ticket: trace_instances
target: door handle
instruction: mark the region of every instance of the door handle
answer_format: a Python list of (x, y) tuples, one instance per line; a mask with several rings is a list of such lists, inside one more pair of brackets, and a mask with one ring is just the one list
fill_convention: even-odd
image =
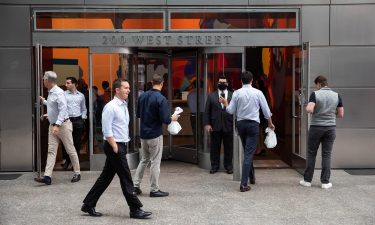
[(292, 115), (292, 118), (297, 119), (301, 119), (301, 117), (300, 116)]

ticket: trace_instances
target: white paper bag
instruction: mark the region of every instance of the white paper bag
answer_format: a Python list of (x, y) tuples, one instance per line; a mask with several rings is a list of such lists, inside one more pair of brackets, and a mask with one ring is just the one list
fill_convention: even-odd
[(176, 121), (172, 121), (168, 126), (168, 128), (167, 129), (170, 134), (175, 135), (179, 133), (179, 132), (182, 128), (180, 124)]
[(276, 133), (271, 129), (267, 127), (265, 131), (267, 135), (264, 142), (267, 148), (274, 148), (277, 144), (277, 140)]
[[(170, 134), (174, 135), (178, 134), (181, 130), (182, 128), (180, 124), (176, 121), (172, 121), (168, 126), (168, 128), (167, 129)], [(173, 115), (178, 115), (183, 112), (183, 109), (179, 107), (176, 107), (174, 112)]]

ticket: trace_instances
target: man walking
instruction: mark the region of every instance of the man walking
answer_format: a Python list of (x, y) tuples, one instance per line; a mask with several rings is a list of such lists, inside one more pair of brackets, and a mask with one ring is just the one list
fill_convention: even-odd
[(150, 173), (150, 180), (151, 184), (150, 197), (165, 197), (169, 195), (169, 192), (164, 192), (159, 189), (159, 184), (160, 166), (163, 149), (163, 145), (162, 124), (169, 124), (173, 121), (177, 121), (178, 117), (175, 115), (170, 116), (170, 112), (167, 100), (162, 94), (161, 92), (164, 82), (163, 77), (158, 74), (154, 74), (152, 78), (152, 89), (141, 94), (138, 101), (137, 112), (137, 117), (140, 118), (140, 132), (141, 144), (140, 155), (141, 159), (136, 171), (134, 178), (135, 193), (139, 195), (142, 193), (140, 186), (146, 166), (151, 162)]
[(251, 189), (248, 184), (249, 178), (251, 184), (255, 184), (255, 174), (253, 164), (253, 158), (256, 148), (257, 142), (259, 138), (259, 109), (261, 109), (264, 115), (264, 118), (267, 119), (269, 128), (273, 129), (275, 128), (271, 118), (272, 115), (269, 108), (265, 97), (261, 91), (252, 87), (253, 75), (251, 72), (246, 71), (241, 74), (242, 88), (234, 92), (230, 103), (228, 106), (228, 101), (224, 98), (220, 97), (220, 102), (224, 104), (228, 113), (236, 115), (236, 124), (238, 133), (241, 139), (244, 151), (244, 155), (240, 188), (240, 192), (245, 192)]
[(105, 164), (101, 174), (83, 201), (83, 205), (80, 210), (87, 213), (92, 216), (98, 217), (103, 215), (96, 211), (95, 208), (98, 200), (103, 193), (110, 184), (116, 174), (119, 176), (121, 188), (124, 196), (130, 209), (130, 217), (132, 218), (143, 219), (148, 217), (153, 213), (144, 211), (141, 208), (143, 205), (134, 193), (133, 183), (126, 156), (127, 152), (127, 145), (130, 140), (129, 135), (129, 114), (126, 100), (130, 92), (130, 86), (128, 81), (123, 79), (118, 79), (113, 82), (113, 90), (115, 90), (115, 95), (114, 99), (107, 103), (103, 110), (102, 119), (102, 128), (104, 139), (104, 143), (103, 147), (106, 158)]
[(60, 140), (61, 140), (66, 150), (73, 165), (74, 175), (71, 182), (77, 182), (81, 179), (80, 172), (80, 168), (78, 156), (73, 144), (72, 131), (72, 124), (68, 117), (67, 104), (64, 92), (61, 88), (56, 85), (57, 74), (52, 71), (48, 71), (44, 73), (43, 81), (44, 85), (48, 90), (48, 97), (46, 101), (43, 97), (40, 97), (44, 105), (47, 105), (47, 111), (48, 119), (50, 124), (49, 128), (48, 147), (47, 163), (45, 169), (44, 177), (33, 178), (35, 181), (49, 185), (51, 184), (52, 180), (51, 178), (56, 160), (56, 156)]
[(314, 81), (316, 89), (310, 96), (308, 105), (306, 107), (306, 112), (312, 114), (308, 136), (308, 148), (306, 168), (304, 174), (304, 180), (300, 180), (300, 185), (310, 187), (314, 172), (316, 157), (320, 143), (322, 146), (322, 168), (320, 180), (321, 182), (321, 188), (326, 189), (333, 187), (331, 182), (330, 184), (331, 162), (331, 155), (332, 149), (336, 135), (336, 118), (343, 118), (344, 114), (344, 109), (341, 97), (335, 92), (328, 88), (328, 84), (327, 79), (323, 76), (318, 76)]
[(225, 106), (219, 101), (220, 97), (226, 99), (230, 103), (232, 96), (233, 92), (228, 90), (228, 83), (226, 77), (218, 77), (218, 89), (210, 94), (207, 99), (203, 118), (206, 132), (211, 136), (210, 157), (211, 163), (211, 167), (210, 174), (216, 173), (219, 169), (220, 165), (220, 156), (221, 144), (223, 141), (224, 149), (224, 168), (229, 175), (233, 173), (232, 157), (233, 159), (233, 116), (229, 114), (226, 110)]
[[(84, 131), (84, 120), (87, 119), (87, 111), (85, 101), (85, 97), (82, 93), (77, 90), (77, 82), (76, 78), (72, 77), (67, 77), (65, 85), (67, 89), (64, 93), (67, 101), (67, 107), (69, 119), (72, 123), (73, 127), (73, 131), (72, 133), (74, 146), (76, 150), (78, 158), (79, 158), (81, 146), (81, 141), (82, 135)], [(67, 154), (65, 148), (63, 151), (63, 159), (65, 160), (64, 167), (65, 171), (68, 168), (71, 162)]]

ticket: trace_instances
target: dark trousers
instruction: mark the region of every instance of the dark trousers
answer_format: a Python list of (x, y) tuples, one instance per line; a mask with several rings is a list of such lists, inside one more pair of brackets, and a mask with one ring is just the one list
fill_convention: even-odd
[[(82, 118), (83, 117), (69, 117), (70, 121), (72, 122), (73, 130), (72, 134), (74, 146), (76, 150), (78, 158), (80, 153), (81, 143), (82, 135), (84, 131), (84, 122)], [(70, 163), (71, 162), (69, 157), (64, 147), (62, 151), (63, 155), (63, 159), (67, 160), (66, 161), (66, 163)]]
[(227, 170), (232, 170), (233, 168), (232, 162), (233, 154), (233, 132), (213, 131), (211, 133), (211, 146), (210, 151), (211, 169), (214, 170), (218, 170), (220, 166), (220, 156), (221, 142), (223, 142), (224, 146), (224, 168)]
[(317, 152), (319, 147), (320, 143), (322, 144), (322, 165), (321, 178), (320, 176), (321, 183), (325, 184), (329, 183), (331, 170), (331, 154), (334, 141), (336, 137), (336, 131), (335, 127), (325, 127), (311, 126), (309, 130), (308, 139), (308, 151), (307, 156), (306, 169), (304, 173), (304, 179), (307, 183), (312, 181), (314, 172)]
[(253, 159), (259, 137), (259, 125), (260, 124), (255, 121), (249, 120), (240, 120), (242, 121), (237, 121), (236, 126), (237, 124), (237, 130), (242, 142), (244, 152), (244, 156), (242, 170), (241, 185), (243, 186), (247, 186), (249, 178), (250, 179), (254, 179), (255, 181), (255, 173), (253, 165)]
[(109, 143), (105, 140), (103, 147), (106, 157), (105, 165), (101, 174), (94, 185), (89, 192), (83, 202), (87, 205), (91, 207), (95, 207), (100, 197), (106, 189), (110, 184), (113, 179), (114, 175), (117, 174), (120, 180), (120, 183), (123, 194), (131, 211), (133, 211), (142, 207), (142, 204), (135, 194), (133, 194), (134, 190), (134, 187), (130, 171), (128, 165), (126, 156), (127, 148), (125, 143), (117, 143), (118, 147), (118, 153), (113, 152), (113, 150)]

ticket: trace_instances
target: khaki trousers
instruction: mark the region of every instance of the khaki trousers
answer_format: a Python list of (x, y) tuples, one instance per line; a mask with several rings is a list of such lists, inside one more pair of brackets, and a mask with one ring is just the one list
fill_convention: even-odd
[(47, 162), (44, 175), (44, 176), (48, 176), (51, 177), (54, 167), (56, 160), (56, 156), (58, 148), (60, 141), (61, 140), (67, 152), (72, 163), (74, 172), (76, 173), (80, 173), (80, 168), (78, 156), (73, 143), (72, 132), (72, 124), (69, 120), (65, 122), (60, 126), (59, 134), (55, 135), (52, 134), (52, 130), (53, 126), (51, 124), (49, 127), (48, 149)]
[(141, 182), (144, 174), (144, 171), (148, 164), (151, 163), (150, 170), (150, 180), (151, 186), (150, 191), (159, 191), (159, 185), (160, 165), (162, 156), (163, 148), (163, 137), (162, 135), (158, 137), (153, 139), (141, 139), (141, 144), (140, 155), (141, 159), (136, 171), (133, 181), (135, 187), (140, 187)]

